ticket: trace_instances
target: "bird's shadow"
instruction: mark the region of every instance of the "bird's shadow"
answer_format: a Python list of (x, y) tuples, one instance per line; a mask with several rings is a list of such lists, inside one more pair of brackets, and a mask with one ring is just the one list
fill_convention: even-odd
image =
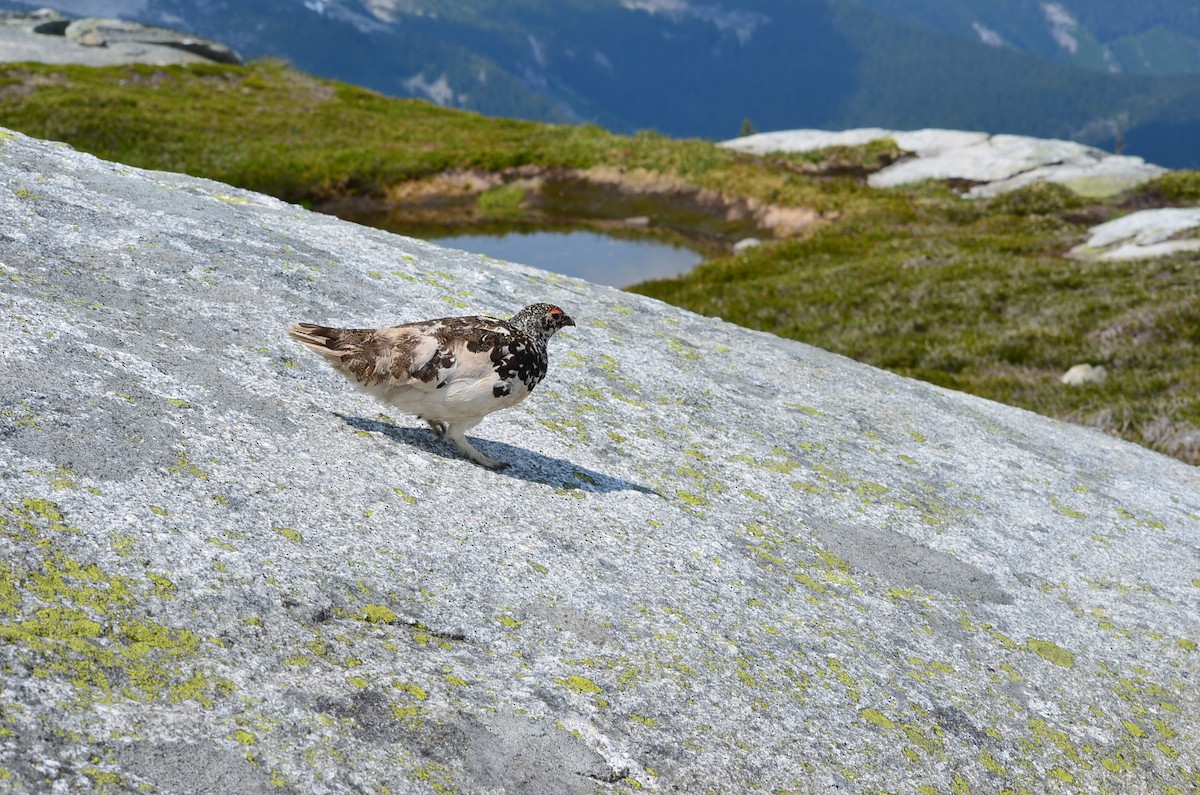
[[(659, 494), (654, 489), (579, 466), (568, 461), (497, 441), (483, 440), (476, 437), (472, 440), (475, 447), (489, 456), (510, 464), (505, 469), (495, 470), (498, 474), (563, 489), (576, 489), (584, 492), (605, 493), (620, 491), (634, 491), (646, 494)], [(388, 421), (355, 416), (334, 414), (354, 430), (381, 434), (396, 442), (408, 445), (441, 457), (469, 463), (449, 441), (439, 438), (428, 428), (398, 426)]]

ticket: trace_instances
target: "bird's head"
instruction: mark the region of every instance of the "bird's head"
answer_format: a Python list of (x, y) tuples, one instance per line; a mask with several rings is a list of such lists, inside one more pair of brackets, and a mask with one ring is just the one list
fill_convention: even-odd
[(510, 323), (532, 335), (547, 339), (552, 336), (563, 327), (576, 325), (572, 318), (565, 313), (562, 309), (554, 305), (546, 303), (537, 303), (526, 307), (511, 318)]

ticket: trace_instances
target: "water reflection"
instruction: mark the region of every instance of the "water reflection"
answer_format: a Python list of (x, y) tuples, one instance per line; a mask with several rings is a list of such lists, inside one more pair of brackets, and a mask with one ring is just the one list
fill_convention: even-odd
[(485, 255), (583, 279), (591, 282), (618, 287), (625, 287), (650, 279), (680, 275), (703, 261), (702, 254), (688, 248), (654, 240), (619, 238), (591, 231), (574, 230), (565, 232), (548, 231), (510, 232), (499, 234), (468, 234), (430, 239), (439, 245)]

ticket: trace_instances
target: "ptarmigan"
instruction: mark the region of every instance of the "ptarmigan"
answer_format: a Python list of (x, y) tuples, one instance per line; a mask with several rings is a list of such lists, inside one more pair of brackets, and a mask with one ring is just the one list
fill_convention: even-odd
[(530, 394), (547, 373), (547, 341), (561, 328), (576, 324), (560, 307), (538, 302), (523, 309), (507, 321), (483, 316), (450, 317), (375, 329), (340, 329), (305, 323), (292, 324), (289, 335), (326, 359), (361, 390), (423, 420), (440, 436), (447, 436), (463, 455), (483, 466), (498, 470), (508, 465), (481, 454), (467, 440), (464, 434), (491, 412), (516, 405)]

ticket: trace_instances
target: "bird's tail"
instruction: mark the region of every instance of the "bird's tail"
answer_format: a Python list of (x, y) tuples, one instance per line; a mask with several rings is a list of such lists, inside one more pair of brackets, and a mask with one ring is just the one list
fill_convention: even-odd
[(289, 329), (289, 336), (306, 347), (324, 357), (336, 366), (342, 364), (347, 357), (359, 352), (367, 330), (359, 329), (345, 329), (328, 327), (307, 323), (293, 323)]

